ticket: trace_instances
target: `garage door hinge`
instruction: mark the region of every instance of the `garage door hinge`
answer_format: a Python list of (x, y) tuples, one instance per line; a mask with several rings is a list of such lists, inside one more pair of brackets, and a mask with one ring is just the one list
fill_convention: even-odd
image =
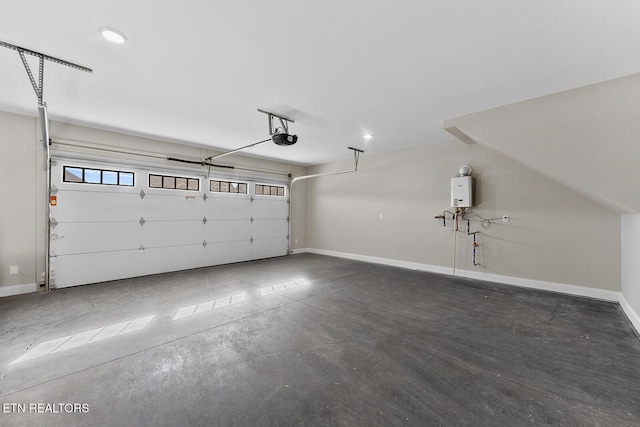
[(146, 222), (142, 216), (139, 221), (139, 222), (141, 226), (142, 227), (145, 223)]
[(252, 195), (250, 199), (251, 203), (253, 203), (254, 199), (254, 198)]
[(202, 220), (203, 224), (206, 224), (207, 223), (207, 219), (205, 215)]
[(54, 185), (52, 185), (50, 189), (50, 194), (52, 195), (56, 195), (58, 191), (57, 187)]
[(206, 201), (208, 197), (207, 198), (207, 194), (204, 194), (203, 196), (203, 200)]
[(203, 240), (202, 244), (204, 249), (205, 247), (206, 249), (207, 244), (206, 240)]
[(252, 223), (254, 222), (254, 218), (252, 216), (250, 219), (251, 224)]
[(143, 189), (142, 191), (141, 189), (140, 194), (141, 199), (145, 199), (144, 198), (146, 194)]
[(49, 224), (51, 228), (55, 228), (57, 225), (58, 224), (55, 218), (52, 217), (49, 222)]
[(290, 217), (287, 217), (287, 222), (291, 221), (290, 220)]
[(252, 244), (254, 240), (252, 236), (250, 239), (250, 243)]

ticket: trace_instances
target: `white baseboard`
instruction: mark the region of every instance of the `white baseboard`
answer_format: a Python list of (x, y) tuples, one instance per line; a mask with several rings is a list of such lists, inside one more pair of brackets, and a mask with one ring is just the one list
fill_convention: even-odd
[(299, 248), (297, 249), (293, 249), (291, 250), (291, 254), (298, 254), (305, 253), (309, 253), (312, 251), (308, 248)]
[(615, 302), (619, 302), (621, 293), (619, 292), (587, 287), (528, 279), (457, 269), (454, 275), (451, 267), (445, 267), (419, 263), (347, 253), (310, 248), (306, 248), (306, 252), (338, 257), (393, 266), (398, 267), (430, 272), (470, 278), (521, 287), (555, 292), (598, 299)]
[(635, 328), (639, 336), (640, 334), (640, 316), (630, 305), (624, 296), (624, 295), (620, 294), (619, 304), (632, 324)]
[(37, 291), (37, 285), (34, 283), (30, 284), (25, 284), (5, 286), (0, 286), (0, 297), (3, 297), (23, 294), (28, 293), (32, 293)]
[(497, 282), (514, 286), (554, 292), (597, 299), (614, 302), (619, 302), (620, 292), (588, 287), (529, 279), (471, 271), (467, 270), (456, 271), (456, 276), (467, 277), (485, 281)]
[(306, 252), (355, 260), (380, 264), (409, 269), (439, 273), (444, 274), (451, 274), (452, 270), (451, 268), (425, 264), (385, 258), (375, 257), (363, 255), (326, 250), (311, 248), (307, 248)]

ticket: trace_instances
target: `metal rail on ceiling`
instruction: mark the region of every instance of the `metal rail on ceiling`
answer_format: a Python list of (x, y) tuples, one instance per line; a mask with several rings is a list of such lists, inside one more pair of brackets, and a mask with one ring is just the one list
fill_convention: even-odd
[(43, 59), (86, 72), (91, 73), (94, 71), (87, 67), (68, 61), (39, 52), (19, 46), (15, 45), (2, 41), (0, 41), (0, 46), (20, 52), (34, 56), (43, 58)]
[[(36, 95), (38, 99), (38, 106), (41, 106), (45, 105), (43, 101), (44, 89), (44, 61), (48, 61), (52, 62), (85, 72), (91, 73), (94, 71), (87, 67), (64, 60), (56, 57), (19, 46), (2, 41), (0, 41), (0, 46), (13, 50), (18, 52), (24, 67), (27, 73)], [(29, 55), (37, 57), (39, 61), (39, 68), (38, 79), (37, 83), (25, 56), (25, 55)]]

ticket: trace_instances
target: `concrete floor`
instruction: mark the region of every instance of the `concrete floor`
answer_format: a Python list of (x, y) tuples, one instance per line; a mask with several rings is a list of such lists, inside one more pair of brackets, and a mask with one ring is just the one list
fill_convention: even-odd
[(356, 426), (433, 425), (514, 426), (529, 425), (606, 426), (640, 426), (640, 341), (617, 304), (310, 254), (287, 257), (180, 272), (0, 299), (0, 425), (5, 426), (218, 426), (352, 425)]

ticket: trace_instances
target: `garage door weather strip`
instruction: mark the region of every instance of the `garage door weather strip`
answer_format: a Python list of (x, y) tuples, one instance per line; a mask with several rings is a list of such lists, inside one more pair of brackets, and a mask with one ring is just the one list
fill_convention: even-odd
[[(0, 46), (17, 51), (29, 78), (37, 98), (42, 137), (42, 141), (45, 149), (47, 170), (46, 171), (46, 214), (47, 222), (50, 221), (51, 176), (49, 123), (48, 121), (47, 106), (43, 99), (44, 97), (44, 60), (52, 62), (85, 72), (92, 73), (92, 69), (48, 55), (18, 46), (0, 40)], [(48, 223), (46, 227), (45, 264), (45, 271), (44, 284), (49, 290), (50, 238), (50, 227)], [(25, 54), (37, 57), (39, 61), (39, 65), (38, 82), (36, 82), (30, 67), (26, 59)]]

